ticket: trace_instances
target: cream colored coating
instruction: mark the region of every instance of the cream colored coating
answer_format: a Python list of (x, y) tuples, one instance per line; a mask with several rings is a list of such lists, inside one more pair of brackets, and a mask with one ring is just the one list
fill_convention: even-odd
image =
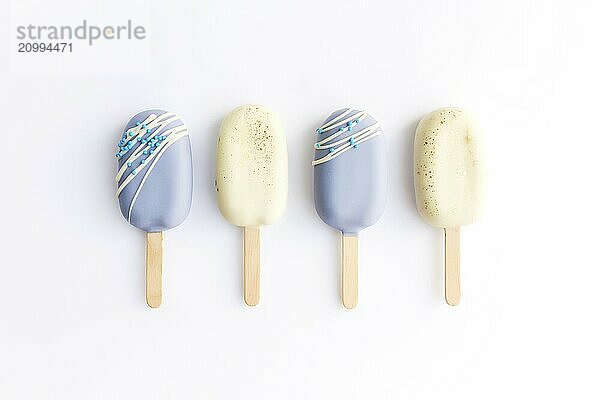
[(283, 213), (287, 202), (288, 182), (288, 160), (286, 138), (280, 121), (272, 111), (260, 105), (245, 105), (235, 109), (226, 116), (221, 125), (217, 146), (216, 167), (216, 177), (215, 182), (219, 209), (225, 218), (231, 223), (238, 226), (260, 226), (274, 223)]
[(429, 114), (420, 121), (417, 127), (414, 145), (414, 177), (417, 207), (419, 212), (426, 222), (435, 227), (456, 227), (470, 224), (475, 221), (480, 211), (483, 191), (483, 168), (481, 156), (481, 140), (480, 129), (467, 112), (457, 108), (441, 108)]

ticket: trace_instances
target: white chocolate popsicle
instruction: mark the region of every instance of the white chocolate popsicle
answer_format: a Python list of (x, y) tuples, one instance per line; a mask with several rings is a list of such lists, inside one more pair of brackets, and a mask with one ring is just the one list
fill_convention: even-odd
[(260, 226), (274, 223), (280, 218), (286, 207), (288, 187), (288, 160), (286, 138), (280, 121), (272, 111), (260, 105), (244, 105), (235, 109), (226, 116), (221, 125), (217, 146), (216, 167), (216, 177), (215, 181), (218, 205), (222, 214), (230, 223), (244, 228), (244, 300), (247, 305), (254, 306), (259, 303), (260, 283), (260, 261), (259, 230)]
[(414, 144), (414, 176), (417, 207), (420, 214), (427, 223), (435, 227), (444, 228), (445, 236), (445, 300), (450, 305), (458, 305), (460, 298), (460, 227), (474, 222), (480, 213), (483, 194), (483, 168), (481, 156), (481, 136), (479, 127), (466, 111), (456, 108), (441, 108), (425, 116), (417, 126)]

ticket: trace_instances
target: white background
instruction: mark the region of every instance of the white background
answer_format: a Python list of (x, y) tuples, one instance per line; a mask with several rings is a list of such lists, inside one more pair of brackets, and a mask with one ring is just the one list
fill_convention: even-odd
[[(0, 399), (415, 399), (598, 398), (600, 343), (598, 286), (600, 282), (598, 184), (600, 61), (598, 54), (600, 5), (595, 1), (356, 1), (352, 0), (152, 2), (15, 2), (3, 1), (0, 28), (0, 103), (3, 138), (1, 152), (3, 229), (1, 234), (0, 299)], [(137, 111), (157, 106), (179, 113), (190, 129), (194, 152), (195, 186), (192, 212), (184, 224), (166, 234), (163, 307), (153, 311), (144, 304), (144, 234), (127, 224), (120, 215), (114, 193), (115, 144), (126, 121)], [(365, 108), (382, 123), (388, 144), (389, 202), (381, 221), (361, 234), (360, 296), (357, 310), (345, 311), (339, 301), (339, 234), (317, 219), (312, 202), (312, 131), (334, 109), (348, 105)], [(262, 299), (254, 310), (243, 305), (241, 293), (241, 232), (218, 214), (213, 186), (214, 152), (220, 120), (235, 106), (252, 101), (268, 105), (279, 113), (287, 129), (290, 185), (287, 211), (278, 223), (262, 230)], [(415, 211), (412, 176), (412, 140), (417, 120), (435, 108), (450, 105), (471, 109), (485, 129), (489, 162), (487, 214), (476, 224), (462, 230), (463, 300), (456, 309), (444, 305), (442, 282), (442, 232), (426, 225)], [(148, 26), (149, 63), (126, 75), (111, 70), (56, 73), (48, 54), (35, 58), (37, 74), (10, 72), (16, 52), (12, 24), (26, 20), (28, 9), (44, 24), (54, 24), (67, 14), (74, 25), (84, 18), (117, 24), (143, 14)], [(104, 43), (97, 50), (110, 54), (111, 43)]]

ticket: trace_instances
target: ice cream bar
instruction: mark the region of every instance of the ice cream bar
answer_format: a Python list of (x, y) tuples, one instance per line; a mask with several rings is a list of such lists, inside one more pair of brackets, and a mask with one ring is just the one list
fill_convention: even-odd
[(173, 113), (160, 110), (148, 110), (136, 114), (127, 124), (119, 139), (117, 152), (118, 170), (115, 180), (117, 185), (117, 195), (122, 215), (129, 223), (147, 233), (146, 272), (146, 303), (153, 308), (159, 307), (162, 301), (162, 232), (177, 226), (185, 220), (191, 207), (193, 181), (191, 147), (187, 129), (179, 117)]
[(247, 305), (254, 306), (259, 302), (260, 283), (259, 226), (275, 223), (281, 216), (286, 206), (288, 186), (288, 158), (285, 134), (278, 118), (271, 110), (259, 105), (243, 105), (231, 111), (222, 122), (218, 139), (217, 147), (215, 184), (219, 209), (224, 217), (232, 224), (243, 227), (244, 237), (244, 300)]
[(445, 300), (450, 305), (458, 305), (460, 298), (460, 227), (474, 222), (479, 214), (482, 202), (483, 182), (480, 136), (480, 129), (467, 112), (457, 108), (441, 108), (425, 116), (417, 126), (414, 145), (414, 175), (417, 209), (425, 221), (435, 227), (444, 228), (445, 235)]
[(314, 169), (314, 198), (316, 211), (324, 223), (342, 232), (342, 303), (347, 308), (353, 308), (357, 305), (358, 295), (358, 235), (360, 231), (376, 223), (384, 211), (387, 193), (387, 176), (385, 156), (385, 143), (380, 124), (366, 112), (344, 107), (332, 113), (316, 131), (316, 137), (314, 147), (315, 155), (313, 163)]

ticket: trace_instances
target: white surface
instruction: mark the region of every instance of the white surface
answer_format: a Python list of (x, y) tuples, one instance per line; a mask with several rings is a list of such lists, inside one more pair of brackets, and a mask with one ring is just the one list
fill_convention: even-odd
[[(257, 1), (153, 3), (148, 38), (153, 53), (147, 74), (9, 74), (9, 16), (2, 12), (0, 80), (4, 138), (1, 149), (3, 227), (0, 290), (0, 399), (386, 399), (598, 398), (599, 325), (598, 198), (598, 122), (600, 7), (596, 1), (315, 1)], [(191, 215), (184, 224), (166, 235), (164, 304), (157, 312), (144, 306), (144, 235), (122, 220), (114, 195), (114, 147), (121, 128), (132, 114), (149, 106), (178, 111), (190, 129), (195, 159), (195, 195)], [(312, 205), (311, 132), (331, 110), (347, 104), (366, 108), (382, 122), (389, 148), (390, 194), (387, 210), (379, 223), (361, 234), (360, 301), (356, 311), (346, 311), (340, 306), (338, 286), (339, 236), (319, 220)], [(471, 109), (485, 129), (490, 160), (489, 191), (485, 219), (463, 230), (463, 302), (457, 309), (445, 306), (442, 294), (442, 233), (421, 222), (414, 204), (411, 161), (413, 135), (417, 120), (434, 108), (449, 105)], [(288, 208), (280, 222), (262, 232), (262, 302), (256, 310), (243, 306), (241, 292), (241, 232), (219, 216), (213, 189), (214, 152), (220, 120), (234, 107), (245, 102), (261, 102), (278, 111), (288, 132), (290, 187)], [(96, 13), (127, 20), (132, 14), (121, 14), (122, 1), (105, 1), (80, 10), (79, 18), (93, 19)], [(36, 13), (48, 24), (70, 9), (65, 1), (39, 2)]]

